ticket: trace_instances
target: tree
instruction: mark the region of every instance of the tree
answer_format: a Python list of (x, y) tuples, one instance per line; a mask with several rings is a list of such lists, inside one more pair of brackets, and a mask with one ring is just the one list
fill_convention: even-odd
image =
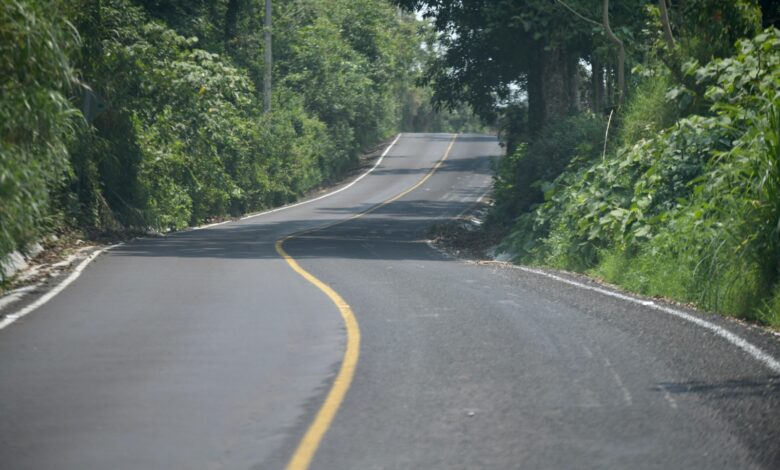
[[(619, 50), (616, 68), (620, 90), (624, 87), (625, 77), (621, 63), (625, 62), (625, 49), (620, 38), (609, 28), (609, 16), (604, 14), (604, 23), (581, 21), (582, 15), (571, 15), (554, 2), (542, 0), (503, 0), (497, 1), (475, 0), (436, 0), (432, 1), (410, 0), (395, 0), (403, 8), (422, 10), (424, 16), (430, 19), (439, 33), (439, 41), (442, 52), (434, 61), (427, 75), (435, 90), (434, 101), (441, 106), (455, 106), (460, 102), (468, 102), (483, 117), (492, 118), (500, 107), (514, 96), (526, 97), (528, 105), (528, 127), (533, 134), (550, 121), (580, 110), (583, 104), (580, 94), (581, 60), (598, 66), (592, 75), (601, 81), (601, 67), (606, 63), (593, 53), (606, 40), (601, 37), (605, 32)], [(596, 0), (579, 0), (575, 6), (596, 13), (601, 2)], [(634, 0), (631, 5), (619, 7), (620, 15), (631, 16), (631, 25), (635, 23), (636, 13), (629, 10), (640, 0)]]
[(603, 26), (610, 40), (618, 49), (617, 80), (618, 92), (617, 90), (618, 100), (618, 106), (621, 106), (624, 102), (626, 90), (625, 79), (625, 47), (623, 41), (615, 35), (610, 25), (609, 16), (609, 0), (603, 0), (602, 15)]

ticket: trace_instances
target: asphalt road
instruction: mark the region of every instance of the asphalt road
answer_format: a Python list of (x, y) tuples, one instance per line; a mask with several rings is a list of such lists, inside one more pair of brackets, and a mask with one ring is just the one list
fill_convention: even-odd
[[(352, 307), (362, 337), (357, 367), (345, 397), (311, 461), (311, 469), (565, 469), (780, 468), (780, 374), (713, 331), (660, 310), (511, 267), (454, 260), (427, 246), (424, 234), (433, 221), (450, 219), (468, 208), (491, 184), (490, 159), (501, 152), (494, 137), (459, 135), (445, 160), (423, 185), (387, 204), (375, 207), (419, 183), (445, 154), (453, 136), (442, 134), (404, 134), (372, 173), (342, 192), (308, 204), (220, 226), (128, 243), (99, 256), (74, 283), (39, 309), (0, 331), (0, 469), (284, 469), (331, 391), (349, 337), (339, 309), (322, 291), (291, 269), (275, 250), (274, 241), (296, 232), (327, 226), (286, 241), (283, 248), (307, 271), (333, 289)], [(692, 313), (740, 337), (775, 359), (780, 358), (780, 337), (731, 321)]]

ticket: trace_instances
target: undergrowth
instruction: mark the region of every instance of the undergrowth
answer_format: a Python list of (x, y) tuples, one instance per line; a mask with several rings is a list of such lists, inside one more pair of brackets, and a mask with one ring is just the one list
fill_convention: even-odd
[[(544, 202), (520, 207), (502, 247), (513, 253), (520, 262), (588, 272), (635, 291), (652, 296), (666, 297), (769, 325), (780, 326), (780, 88), (780, 31), (770, 28), (752, 40), (739, 41), (736, 55), (701, 66), (692, 61), (684, 65), (684, 72), (704, 93), (699, 99), (708, 105), (707, 113), (677, 118), (677, 96), (692, 95), (696, 90), (665, 92), (669, 82), (662, 74), (651, 78), (635, 93), (622, 118), (619, 145), (603, 158), (579, 145), (565, 158), (556, 157), (552, 166), (566, 160), (565, 169), (551, 181), (546, 173), (527, 187), (543, 189)], [(504, 217), (508, 187), (498, 172), (496, 216)], [(532, 146), (522, 146), (503, 166), (518, 168)], [(515, 205), (526, 200), (524, 193), (514, 191)]]

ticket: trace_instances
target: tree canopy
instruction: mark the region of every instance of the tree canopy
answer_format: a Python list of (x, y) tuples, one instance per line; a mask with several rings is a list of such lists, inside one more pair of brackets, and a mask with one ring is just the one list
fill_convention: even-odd
[[(528, 108), (528, 128), (535, 133), (550, 120), (588, 108), (598, 112), (616, 106), (622, 100), (618, 77), (623, 73), (636, 82), (630, 70), (664, 47), (660, 12), (656, 1), (634, 0), (615, 2), (600, 0), (434, 0), (395, 0), (400, 7), (419, 11), (432, 22), (438, 34), (441, 51), (427, 72), (426, 80), (434, 86), (434, 101), (443, 107), (466, 101), (484, 117), (489, 119), (510, 102), (524, 101)], [(754, 1), (742, 0), (687, 0), (671, 10), (669, 32), (680, 37), (686, 56), (706, 60), (727, 55), (738, 38), (756, 34), (760, 10)], [(619, 67), (619, 43), (626, 49), (626, 67)], [(667, 59), (672, 61), (677, 52), (669, 49)]]

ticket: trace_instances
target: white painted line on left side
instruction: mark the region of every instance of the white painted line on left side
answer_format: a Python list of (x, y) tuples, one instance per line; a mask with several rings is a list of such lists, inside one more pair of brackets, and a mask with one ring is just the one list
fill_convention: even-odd
[(274, 209), (242, 217), (240, 220), (244, 220), (296, 207), (320, 200), (332, 196), (348, 189), (364, 178), (376, 169), (381, 163), (388, 153), (400, 138), (401, 134), (399, 133), (389, 146), (384, 151), (379, 158), (371, 168), (359, 176), (354, 180), (345, 186), (336, 190), (317, 197), (290, 205), (284, 206)]
[(19, 288), (9, 292), (0, 298), (0, 311), (8, 305), (24, 297), (28, 293), (34, 290), (42, 284), (40, 282), (35, 284)]
[(0, 320), (0, 330), (1, 330), (45, 304), (57, 295), (78, 278), (90, 262), (102, 253), (124, 244), (120, 243), (108, 247), (96, 250), (86, 258), (61, 282), (56, 286), (36, 300), (18, 311), (7, 315)]
[[(78, 278), (89, 263), (102, 253), (123, 244), (119, 243), (102, 249), (97, 250), (81, 262), (68, 277), (52, 289), (30, 304), (18, 311), (7, 315), (0, 320), (0, 330), (6, 327), (45, 304)], [(288, 209), (320, 200), (339, 193), (348, 189), (367, 176), (377, 168), (402, 135), (400, 132), (384, 151), (372, 167), (345, 186), (336, 190), (312, 199), (243, 217), (239, 220), (244, 220)], [(37, 285), (15, 291), (0, 300), (0, 308), (18, 300), (28, 292), (38, 286)], [(229, 223), (233, 220), (223, 221), (192, 228), (194, 230), (200, 230)]]
[[(372, 167), (345, 186), (331, 192), (319, 196), (315, 198), (306, 200), (296, 203), (279, 207), (269, 210), (244, 216), (238, 220), (245, 220), (285, 210), (318, 201), (342, 192), (350, 188), (375, 170), (381, 163), (385, 157), (400, 138), (402, 134), (400, 132), (388, 147), (384, 151)], [(226, 220), (228, 221), (219, 222), (201, 226), (195, 227), (191, 230), (199, 230), (227, 224), (234, 220)]]

